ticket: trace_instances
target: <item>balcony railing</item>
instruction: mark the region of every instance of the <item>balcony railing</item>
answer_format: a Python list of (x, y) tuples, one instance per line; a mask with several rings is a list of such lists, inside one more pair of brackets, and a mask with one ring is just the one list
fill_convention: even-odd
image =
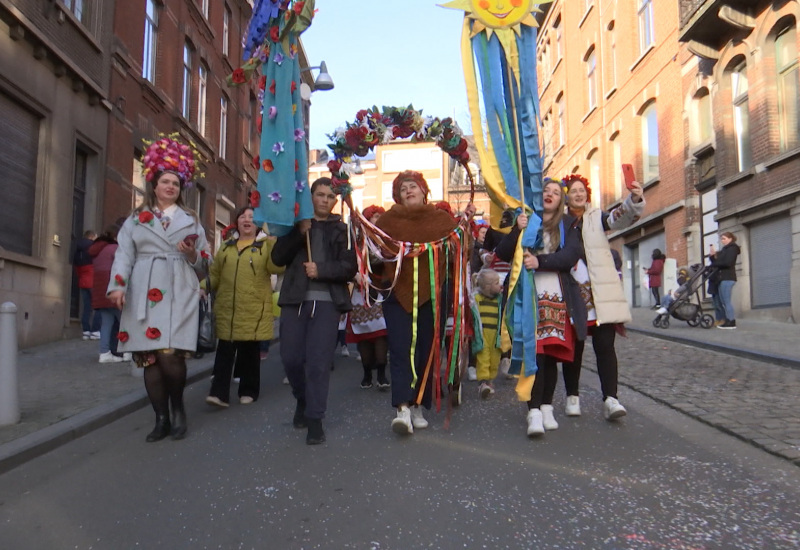
[(680, 25), (682, 29), (702, 7), (704, 4), (713, 2), (715, 0), (680, 0)]

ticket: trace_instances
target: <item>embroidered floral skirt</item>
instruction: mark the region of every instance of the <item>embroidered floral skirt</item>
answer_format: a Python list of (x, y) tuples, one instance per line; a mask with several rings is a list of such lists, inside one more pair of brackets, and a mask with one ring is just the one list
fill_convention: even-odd
[(554, 357), (560, 361), (572, 362), (574, 358), (574, 333), (569, 317), (558, 275), (552, 272), (536, 272), (535, 278), (539, 319), (537, 326), (537, 354), (544, 354)]

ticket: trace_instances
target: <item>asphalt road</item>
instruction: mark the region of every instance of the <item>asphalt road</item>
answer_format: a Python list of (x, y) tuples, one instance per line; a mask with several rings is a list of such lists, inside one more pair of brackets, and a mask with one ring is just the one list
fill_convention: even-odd
[(519, 548), (588, 549), (775, 549), (800, 547), (800, 469), (630, 390), (623, 390), (629, 416), (614, 425), (601, 419), (596, 376), (584, 371), (582, 392), (583, 417), (563, 418), (563, 396), (558, 391), (556, 406), (560, 429), (534, 441), (525, 438), (525, 406), (515, 401), (510, 383), (500, 382), (494, 399), (480, 403), (474, 383), (465, 387), (464, 404), (454, 413), (449, 431), (443, 428), (444, 412), (429, 415), (430, 428), (403, 439), (390, 432), (391, 409), (388, 394), (359, 389), (360, 369), (353, 359), (338, 359), (332, 382), (324, 446), (305, 446), (305, 432), (292, 429), (293, 399), (283, 384), (276, 352), (263, 365), (263, 392), (257, 404), (213, 411), (203, 401), (209, 385), (206, 380), (188, 389), (190, 433), (186, 441), (145, 444), (144, 436), (152, 427), (152, 411), (139, 411), (0, 476), (0, 547), (12, 549), (244, 548), (279, 549)]

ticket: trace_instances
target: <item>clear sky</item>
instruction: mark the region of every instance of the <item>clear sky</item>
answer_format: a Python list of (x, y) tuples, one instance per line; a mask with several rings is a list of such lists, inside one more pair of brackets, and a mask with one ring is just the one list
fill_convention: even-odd
[(314, 92), (311, 99), (310, 132), (310, 148), (326, 148), (329, 141), (326, 135), (345, 123), (354, 121), (357, 110), (374, 106), (406, 106), (411, 103), (425, 115), (443, 118), (453, 115), (465, 134), (471, 134), (468, 109), (460, 51), (461, 30), (464, 14), (462, 10), (445, 9), (436, 5), (444, 0), (316, 0), (318, 11), (311, 26), (301, 36), (310, 64), (314, 67), (324, 60), (335, 84), (334, 90)]

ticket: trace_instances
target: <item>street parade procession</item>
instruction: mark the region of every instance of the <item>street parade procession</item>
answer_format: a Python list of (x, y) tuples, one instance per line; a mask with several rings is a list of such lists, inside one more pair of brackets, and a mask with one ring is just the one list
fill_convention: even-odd
[[(149, 143), (143, 158), (147, 189), (146, 201), (121, 225), (107, 296), (121, 311), (118, 349), (144, 369), (145, 386), (157, 419), (147, 442), (186, 437), (188, 428), (183, 399), (187, 358), (197, 350), (197, 330), (214, 330), (218, 343), (208, 404), (227, 409), (235, 368), (240, 404), (252, 404), (260, 394), (260, 343), (273, 339), (273, 305), (280, 307), (280, 358), (296, 404), (292, 425), (305, 431), (308, 445), (324, 443), (331, 360), (337, 347), (340, 317), (347, 315), (363, 362), (362, 388), (371, 387), (372, 370), (377, 368), (378, 386), (389, 390), (396, 415), (391, 421), (391, 431), (405, 436), (430, 426), (425, 411), (445, 409), (445, 427), (461, 400), (465, 380), (474, 376), (481, 398), (491, 398), (499, 371), (516, 379), (516, 397), (527, 406), (524, 431), (533, 439), (559, 427), (552, 403), (557, 382), (557, 362), (562, 362), (567, 396), (566, 416), (582, 414), (578, 388), (584, 342), (591, 335), (598, 363), (604, 417), (611, 422), (628, 414), (619, 400), (615, 336), (631, 318), (605, 232), (626, 227), (641, 218), (645, 205), (640, 183), (630, 182), (630, 195), (611, 213), (589, 206), (592, 184), (585, 176), (543, 177), (536, 67), (536, 5), (528, 1), (511, 2), (513, 9), (502, 19), (481, 3), (454, 0), (441, 7), (465, 11), (462, 39), (465, 77), (476, 148), (491, 201), (490, 229), (498, 234), (493, 250), (474, 240), (481, 227), (474, 219), (474, 179), (469, 166), (468, 142), (452, 118), (429, 117), (413, 107), (364, 108), (331, 135), (329, 175), (310, 181), (301, 94), (298, 37), (312, 24), (315, 2), (257, 2), (244, 40), (246, 63), (228, 77), (233, 87), (257, 77), (261, 94), (258, 184), (226, 230), (224, 245), (212, 255), (202, 226), (180, 198), (202, 163), (194, 147), (171, 135)], [(391, 183), (392, 208), (367, 204), (363, 212), (353, 204), (351, 178), (358, 161), (379, 145), (394, 141), (433, 142), (464, 168), (472, 188), (467, 206), (458, 213), (445, 201), (433, 202), (424, 174), (410, 169), (401, 171)], [(487, 262), (471, 263), (474, 252), (495, 255), (508, 266), (502, 275)], [(273, 299), (272, 275), (281, 275), (281, 288)], [(200, 300), (213, 302), (200, 317)], [(507, 213), (511, 223), (500, 229), (502, 213)]]
[(0, 546), (10, 548), (494, 549), (735, 550), (800, 548), (800, 348), (796, 347), (800, 264), (800, 0), (103, 0), (0, 0), (0, 116), (5, 136), (0, 157)]

